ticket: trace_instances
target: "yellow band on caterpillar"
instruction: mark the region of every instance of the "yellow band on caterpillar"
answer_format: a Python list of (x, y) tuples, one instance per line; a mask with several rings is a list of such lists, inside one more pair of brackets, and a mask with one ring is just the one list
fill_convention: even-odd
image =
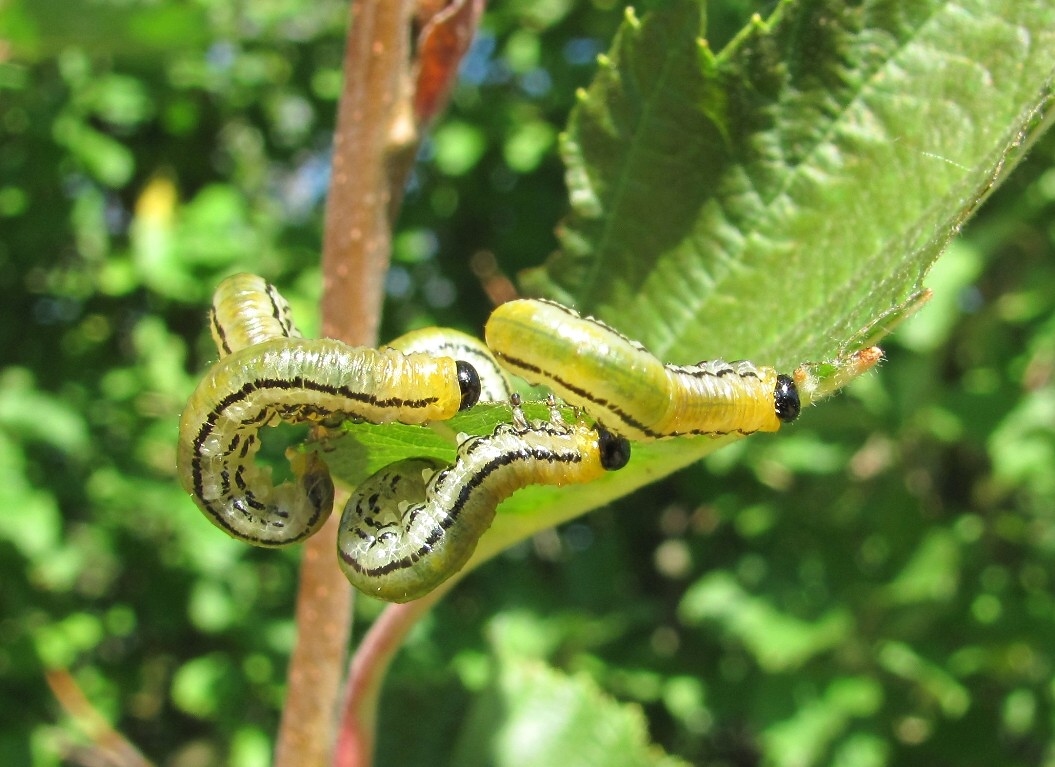
[(214, 293), (209, 314), (211, 334), (221, 356), (264, 341), (284, 337), (299, 338), (301, 334), (294, 324), (289, 304), (273, 285), (257, 275), (242, 273), (231, 276), (222, 281)]

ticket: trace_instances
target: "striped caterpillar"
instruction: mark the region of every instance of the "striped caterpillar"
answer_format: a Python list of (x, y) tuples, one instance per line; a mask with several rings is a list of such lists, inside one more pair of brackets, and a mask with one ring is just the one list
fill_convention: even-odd
[(447, 419), (475, 404), (480, 395), (480, 379), (473, 365), (444, 356), (352, 347), (332, 339), (301, 340), (291, 318), (288, 305), (271, 285), (258, 276), (242, 274), (224, 280), (214, 295), (210, 324), (222, 358), (209, 369), (192, 394), (180, 420), (176, 467), (182, 484), (209, 519), (232, 536), (258, 546), (281, 546), (300, 541), (314, 533), (332, 512), (334, 487), (326, 463), (314, 453), (288, 453), (295, 480), (274, 486), (269, 469), (255, 464), (260, 428), (280, 422), (334, 425), (349, 417), (377, 423), (392, 421), (415, 424)]
[(411, 458), (390, 465), (363, 481), (349, 500), (341, 518), (338, 540), (339, 563), (353, 586), (370, 595), (392, 602), (405, 602), (425, 595), (463, 567), (492, 521), (499, 503), (520, 489), (531, 484), (558, 485), (587, 482), (625, 465), (630, 458), (630, 443), (600, 427), (564, 423), (552, 398), (550, 421), (529, 423), (521, 410), (519, 395), (512, 395), (513, 424), (499, 424), (491, 435), (463, 438), (453, 465), (429, 458)]
[[(301, 334), (294, 324), (289, 304), (273, 285), (257, 275), (242, 273), (227, 277), (215, 291), (209, 315), (212, 336), (221, 356), (266, 340), (282, 337), (300, 338)], [(481, 385), (479, 400), (483, 402), (506, 402), (513, 392), (508, 376), (482, 341), (466, 333), (449, 328), (430, 327), (407, 332), (385, 345), (406, 354), (420, 353), (453, 358), (471, 364), (478, 374)]]
[(618, 434), (641, 441), (693, 434), (752, 433), (758, 431), (775, 431), (798, 416), (801, 405), (795, 378), (748, 362), (705, 361), (693, 366), (665, 365), (640, 345), (594, 318), (584, 318), (572, 310), (548, 301), (524, 299), (504, 303), (495, 309), (485, 327), (485, 341), (502, 366), (533, 384), (544, 384), (571, 405), (581, 407)]

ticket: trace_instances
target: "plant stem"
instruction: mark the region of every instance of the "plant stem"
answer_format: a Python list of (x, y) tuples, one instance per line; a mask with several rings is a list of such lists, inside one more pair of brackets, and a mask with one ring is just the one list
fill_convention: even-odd
[[(335, 132), (322, 258), (323, 275), (322, 334), (355, 345), (376, 344), (385, 275), (389, 262), (392, 218), (402, 189), (409, 163), (403, 160), (401, 172), (392, 174), (393, 158), (406, 156), (416, 139), (413, 123), (400, 115), (409, 114), (409, 26), (415, 4), (407, 0), (361, 0), (353, 2), (344, 63), (344, 80)], [(306, 542), (297, 599), (297, 638), (288, 673), (288, 694), (276, 746), (275, 767), (323, 767), (331, 763), (342, 671), (351, 625), (351, 589), (335, 563), (337, 520), (335, 515), (321, 531)]]
[(390, 256), (392, 224), (417, 142), (410, 101), (410, 25), (416, 4), (410, 0), (358, 0), (352, 4), (352, 22), (344, 63), (345, 83), (340, 102), (333, 151), (322, 260), (323, 271), (322, 334), (354, 344), (371, 345), (376, 342), (386, 274)]
[[(351, 587), (336, 566), (335, 557), (338, 517), (333, 515), (322, 529), (306, 542), (300, 569), (296, 614), (297, 637), (288, 672), (288, 693), (282, 716), (275, 756), (275, 767), (291, 767), (298, 765), (323, 767), (331, 762), (336, 702), (340, 696), (341, 673), (351, 627)], [(338, 498), (335, 507), (343, 502)]]
[[(419, 9), (417, 0), (353, 0), (343, 71), (344, 79), (335, 132), (323, 247), (322, 335), (357, 345), (376, 344), (385, 278), (390, 259), (392, 230), (420, 138), (419, 124), (429, 121), (446, 101), (450, 86), (483, 9), (483, 0), (456, 0), (444, 15), (442, 6)], [(351, 590), (335, 564), (337, 518), (306, 543), (297, 608), (298, 637), (289, 672), (289, 691), (276, 750), (276, 767), (322, 766), (330, 763), (340, 672), (351, 626)], [(389, 608), (374, 625), (352, 660), (335, 762), (343, 767), (366, 767), (372, 760), (377, 701), (383, 677), (405, 634), (447, 589), (440, 589), (415, 603)], [(428, 32), (426, 57), (432, 64), (424, 80), (411, 52), (411, 24), (417, 10)], [(430, 92), (427, 115), (415, 112), (414, 90)]]
[(71, 674), (66, 669), (55, 669), (45, 672), (45, 678), (59, 704), (89, 738), (92, 745), (75, 754), (67, 754), (70, 763), (103, 764), (115, 767), (153, 767), (153, 763), (146, 759), (138, 749), (120, 733), (115, 730), (89, 700)]
[(381, 686), (390, 663), (406, 635), (417, 622), (449, 589), (452, 580), (420, 599), (404, 604), (389, 605), (371, 627), (357, 648), (350, 665), (346, 690), (345, 708), (342, 718), (334, 762), (335, 767), (367, 767), (372, 764), (375, 739), (377, 707)]

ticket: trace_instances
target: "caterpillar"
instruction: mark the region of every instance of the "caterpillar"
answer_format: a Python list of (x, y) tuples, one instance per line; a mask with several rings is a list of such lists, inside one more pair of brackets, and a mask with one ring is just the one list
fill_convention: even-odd
[(455, 462), (449, 465), (433, 458), (411, 458), (391, 464), (368, 478), (357, 488), (344, 509), (338, 533), (339, 564), (351, 583), (363, 592), (387, 601), (404, 602), (423, 596), (462, 568), (493, 520), (498, 504), (521, 488), (534, 484), (559, 485), (587, 482), (626, 465), (630, 457), (630, 442), (601, 427), (565, 423), (551, 398), (550, 421), (529, 423), (523, 415), (519, 395), (512, 395), (513, 423), (499, 424), (491, 435), (463, 438)]
[(747, 434), (759, 431), (775, 431), (798, 416), (801, 405), (795, 378), (749, 362), (707, 361), (688, 366), (664, 364), (643, 347), (596, 319), (583, 317), (569, 308), (544, 300), (522, 299), (505, 303), (495, 308), (485, 327), (485, 341), (502, 366), (533, 384), (544, 384), (570, 404), (581, 407), (615, 432), (638, 441), (693, 434)]
[(176, 468), (182, 485), (206, 516), (228, 534), (257, 546), (282, 546), (302, 540), (317, 531), (332, 511), (334, 488), (326, 463), (314, 452), (289, 454), (295, 481), (274, 486), (268, 468), (255, 465), (260, 428), (281, 422), (332, 425), (350, 417), (380, 423), (396, 420), (412, 424), (447, 419), (477, 403), (481, 380), (471, 363), (428, 354), (351, 347), (334, 339), (298, 339), (285, 301), (267, 282), (251, 275), (236, 275), (222, 282), (214, 297), (210, 323), (222, 357), (202, 377), (180, 418)]

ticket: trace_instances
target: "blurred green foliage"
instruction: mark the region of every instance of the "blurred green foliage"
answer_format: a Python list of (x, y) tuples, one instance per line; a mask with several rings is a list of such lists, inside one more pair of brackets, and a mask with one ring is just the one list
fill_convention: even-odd
[[(392, 671), (382, 704), (378, 764), (525, 764), (524, 733), (545, 712), (598, 711), (613, 726), (602, 746), (636, 763), (642, 733), (689, 763), (720, 766), (1038, 765), (1055, 763), (1055, 386), (1055, 137), (1048, 137), (1001, 188), (929, 276), (937, 298), (887, 344), (888, 363), (782, 435), (738, 442), (683, 473), (507, 553), (467, 578), (415, 631)], [(68, 668), (94, 705), (158, 764), (251, 767), (269, 762), (291, 642), (297, 552), (253, 551), (217, 534), (181, 492), (173, 474), (176, 417), (200, 370), (212, 357), (202, 309), (222, 274), (249, 268), (277, 281), (309, 334), (316, 313), (321, 212), (347, 10), (344, 1), (277, 0), (265, 3), (9, 0), (0, 14), (0, 284), (8, 296), (0, 330), (5, 355), (0, 380), (0, 764), (69, 764), (84, 742), (48, 693), (43, 671)], [(478, 331), (488, 307), (470, 267), (474, 253), (494, 252), (507, 273), (536, 264), (557, 244), (551, 230), (568, 208), (554, 138), (621, 19), (621, 3), (520, 0), (492, 6), (446, 116), (424, 148), (410, 184), (388, 284), (385, 335), (436, 322)], [(709, 8), (708, 40), (717, 51), (761, 5), (740, 0)], [(357, 636), (380, 608), (364, 598), (357, 603)], [(552, 726), (547, 747), (559, 748), (565, 735)]]

